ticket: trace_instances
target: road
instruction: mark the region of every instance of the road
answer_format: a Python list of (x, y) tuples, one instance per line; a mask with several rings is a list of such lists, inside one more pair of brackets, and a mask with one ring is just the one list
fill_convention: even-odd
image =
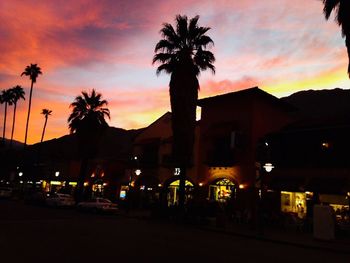
[(25, 205), (17, 201), (0, 200), (0, 262), (119, 262), (134, 262), (138, 261), (149, 262), (277, 262), (320, 262), (350, 262), (350, 256), (333, 252), (303, 248), (287, 245), (273, 243), (202, 230), (191, 227), (164, 222), (131, 218), (115, 215), (111, 216), (80, 213), (72, 209), (55, 209)]

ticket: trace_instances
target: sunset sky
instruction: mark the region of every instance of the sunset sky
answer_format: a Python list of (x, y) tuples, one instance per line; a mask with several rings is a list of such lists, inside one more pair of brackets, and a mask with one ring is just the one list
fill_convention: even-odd
[[(29, 96), (30, 80), (19, 75), (29, 63), (37, 63), (42, 69), (43, 75), (39, 76), (34, 88), (28, 143), (34, 143), (40, 140), (44, 119), (40, 113), (42, 108), (50, 108), (54, 113), (49, 117), (45, 140), (68, 134), (67, 119), (70, 112), (69, 105), (82, 90), (96, 89), (108, 101), (111, 114), (110, 125), (127, 129), (145, 127), (169, 109), (168, 85), (169, 75), (156, 76), (156, 67), (151, 64), (155, 45), (161, 37), (159, 33), (163, 22), (174, 22), (175, 14), (200, 15), (199, 25), (212, 27), (208, 33), (216, 43), (212, 51), (216, 57), (216, 75), (207, 72), (200, 74), (201, 98), (256, 86), (280, 98), (300, 90), (317, 89), (350, 88), (350, 81), (347, 76), (347, 57), (345, 45), (338, 27), (332, 18), (326, 22), (322, 12), (322, 0), (267, 0), (263, 1), (249, 0), (236, 1), (232, 0), (178, 0), (174, 1), (144, 0), (121, 0), (69, 1), (51, 0), (35, 1), (0, 0), (0, 90), (7, 89), (20, 84)], [(24, 131), (28, 101), (19, 102), (15, 140), (24, 141)], [(10, 137), (13, 107), (9, 107), (6, 138)], [(0, 107), (0, 127), (2, 132), (4, 107)]]

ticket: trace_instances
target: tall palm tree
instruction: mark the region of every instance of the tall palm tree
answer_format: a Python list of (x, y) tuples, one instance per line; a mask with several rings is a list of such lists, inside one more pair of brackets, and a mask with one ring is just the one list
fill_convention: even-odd
[(348, 57), (349, 61), (348, 68), (348, 74), (350, 79), (350, 1), (348, 0), (322, 0), (324, 5), (324, 7), (323, 11), (326, 19), (328, 20), (330, 16), (334, 9), (335, 15), (335, 19), (339, 26), (341, 27), (342, 31), (342, 36), (345, 37), (345, 42), (347, 49)]
[(215, 74), (215, 68), (213, 64), (215, 60), (214, 54), (206, 49), (214, 45), (213, 40), (205, 34), (211, 28), (198, 26), (199, 15), (189, 19), (185, 16), (177, 15), (175, 21), (176, 24), (175, 29), (170, 23), (164, 23), (163, 27), (160, 31), (162, 38), (156, 45), (153, 59), (153, 63), (159, 63), (157, 70), (157, 74), (165, 72), (171, 75), (169, 84), (170, 90), (170, 99), (172, 114), (173, 146), (173, 155), (175, 163), (181, 168), (180, 176), (179, 199), (180, 208), (184, 206), (186, 168), (191, 165), (193, 148), (196, 116), (196, 105), (198, 97), (199, 83), (197, 78), (201, 71), (209, 69)]
[(41, 115), (42, 114), (43, 114), (45, 118), (45, 120), (42, 134), (41, 141), (40, 140), (41, 144), (43, 141), (46, 128), (48, 117), (49, 116), (51, 115), (52, 111), (48, 109), (42, 109)]
[(12, 105), (13, 101), (13, 97), (11, 91), (11, 90), (7, 89), (9, 90), (3, 90), (2, 93), (2, 98), (4, 105), (5, 103), (4, 117), (3, 134), (3, 145), (5, 145), (5, 139), (6, 129), (7, 111), (7, 107), (8, 105)]
[(87, 172), (88, 160), (96, 154), (98, 141), (104, 128), (109, 127), (105, 119), (106, 117), (110, 119), (110, 110), (107, 108), (108, 102), (102, 99), (102, 95), (93, 89), (90, 94), (83, 91), (81, 95), (77, 96), (71, 105), (72, 111), (68, 119), (69, 128), (71, 133), (76, 133), (77, 136), (79, 152), (82, 159), (81, 164), (77, 187), (76, 197), (79, 201), (82, 197), (85, 177)]
[(22, 87), (18, 85), (17, 85), (10, 90), (11, 91), (13, 100), (14, 108), (13, 116), (12, 127), (11, 135), (10, 146), (12, 146), (13, 142), (13, 137), (15, 126), (16, 116), (17, 102), (21, 99), (25, 100), (25, 93)]
[(30, 80), (31, 80), (31, 84), (29, 100), (28, 112), (27, 117), (25, 134), (25, 138), (24, 145), (28, 144), (27, 143), (28, 128), (29, 124), (30, 115), (32, 98), (33, 84), (37, 82), (36, 81), (39, 75), (42, 74), (41, 69), (41, 68), (36, 65), (38, 64), (30, 64), (30, 66), (27, 66), (24, 71), (25, 72), (22, 72), (21, 76), (26, 75), (24, 76), (29, 76)]

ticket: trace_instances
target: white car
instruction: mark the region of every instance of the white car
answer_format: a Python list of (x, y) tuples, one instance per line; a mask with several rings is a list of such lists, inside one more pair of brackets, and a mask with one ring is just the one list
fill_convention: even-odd
[(46, 198), (46, 203), (48, 206), (61, 207), (70, 207), (75, 205), (75, 202), (72, 196), (68, 194), (54, 193), (52, 194), (48, 194), (48, 196)]
[(109, 200), (104, 198), (94, 198), (88, 201), (78, 203), (77, 208), (80, 210), (90, 211), (93, 212), (98, 213), (96, 212), (114, 213), (118, 211), (118, 209), (117, 205), (113, 203)]

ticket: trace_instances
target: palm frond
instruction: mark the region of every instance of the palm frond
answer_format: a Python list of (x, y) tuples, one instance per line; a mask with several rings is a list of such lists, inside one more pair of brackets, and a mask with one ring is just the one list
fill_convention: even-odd
[(339, 4), (339, 1), (341, 0), (322, 0), (324, 5), (324, 7), (323, 11), (326, 19), (328, 20), (333, 10), (336, 9)]

